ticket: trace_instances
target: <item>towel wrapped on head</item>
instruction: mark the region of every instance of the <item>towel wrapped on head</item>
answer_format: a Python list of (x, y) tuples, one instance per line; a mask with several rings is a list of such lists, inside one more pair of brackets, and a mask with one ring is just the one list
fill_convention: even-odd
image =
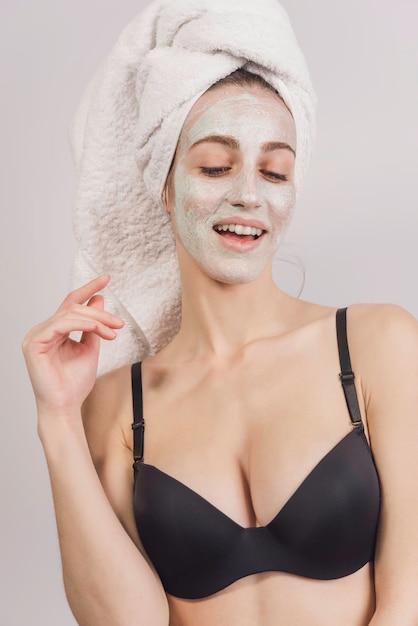
[(261, 76), (278, 91), (293, 115), (297, 136), (295, 171), (295, 187), (299, 190), (311, 154), (315, 136), (315, 116), (316, 100), (303, 54), (298, 45), (286, 12), (276, 0), (156, 0), (150, 4), (127, 25), (89, 83), (77, 108), (69, 130), (70, 142), (78, 176), (75, 204), (74, 228), (77, 244), (72, 274), (72, 288), (76, 287), (103, 273), (109, 273), (112, 279), (104, 292), (106, 309), (122, 317), (126, 323), (115, 341), (102, 343), (99, 364), (99, 374), (128, 363), (143, 359), (161, 349), (178, 331), (181, 315), (181, 288), (174, 241), (169, 218), (162, 205), (161, 196), (183, 125), (192, 106), (210, 86), (240, 68)]

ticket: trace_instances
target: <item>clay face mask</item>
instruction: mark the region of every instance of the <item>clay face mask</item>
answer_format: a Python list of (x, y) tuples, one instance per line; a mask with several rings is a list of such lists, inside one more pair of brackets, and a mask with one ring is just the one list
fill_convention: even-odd
[[(293, 119), (284, 104), (272, 94), (260, 89), (247, 92), (239, 88), (229, 88), (223, 91), (217, 89), (202, 96), (193, 107), (183, 128), (178, 147), (174, 177), (174, 193), (172, 213), (173, 227), (178, 241), (206, 274), (217, 280), (228, 283), (247, 283), (258, 277), (272, 259), (285, 234), (295, 202), (295, 190), (293, 182), (294, 154), (296, 139)], [(201, 141), (210, 136), (210, 141)]]

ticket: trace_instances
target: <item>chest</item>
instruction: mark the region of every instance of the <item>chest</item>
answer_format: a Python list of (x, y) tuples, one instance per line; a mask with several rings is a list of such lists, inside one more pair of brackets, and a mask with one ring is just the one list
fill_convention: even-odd
[(283, 506), (317, 464), (352, 429), (338, 375), (338, 366), (331, 352), (329, 360), (322, 358), (322, 367), (315, 369), (309, 359), (302, 362), (286, 360), (286, 367), (280, 367), (280, 359), (274, 355), (275, 368), (267, 361), (218, 373), (196, 370), (161, 381), (145, 372), (143, 385), (144, 445), (144, 462), (157, 467), (200, 495), (243, 527), (266, 525)]
[[(255, 359), (220, 372), (218, 368), (193, 368), (188, 374), (165, 370), (162, 377), (149, 378), (145, 385), (146, 392), (140, 402), (145, 428), (135, 429), (135, 450), (145, 452), (135, 463), (134, 511), (139, 535), (168, 593), (182, 598), (200, 598), (216, 593), (238, 579), (257, 572), (282, 571), (310, 578), (330, 579), (348, 576), (373, 558), (380, 499), (378, 480), (362, 422), (353, 430), (332, 354), (322, 357), (321, 367), (314, 368), (309, 359), (274, 359), (277, 375), (267, 351), (265, 361)], [(134, 409), (137, 424), (139, 403), (137, 397)], [(136, 432), (146, 436), (139, 445)], [(141, 365), (133, 367), (136, 373), (141, 371)]]
[[(311, 444), (299, 455), (302, 460), (294, 463), (297, 486), (284, 496), (283, 482), (287, 482), (286, 488), (295, 481), (289, 470), (278, 457), (284, 447), (279, 445), (281, 430), (273, 428), (265, 434), (270, 424), (270, 417), (263, 426), (258, 422), (257, 444), (248, 445), (248, 463), (247, 468), (229, 442), (208, 435), (209, 445), (203, 446), (201, 441), (192, 440), (196, 447), (200, 443), (200, 456), (192, 452), (187, 455), (187, 463), (196, 462), (197, 484), (209, 487), (207, 497), (200, 486), (191, 487), (190, 478), (195, 476), (190, 465), (188, 479), (183, 479), (155, 464), (140, 460), (135, 463), (134, 507), (136, 523), (141, 540), (158, 573), (167, 592), (178, 597), (197, 599), (216, 593), (240, 578), (265, 571), (281, 571), (318, 579), (332, 579), (346, 576), (356, 571), (373, 558), (379, 509), (379, 486), (371, 454), (362, 426), (352, 429), (316, 459), (303, 477), (299, 478), (301, 466), (311, 454)], [(213, 452), (215, 443), (223, 455), (228, 451), (229, 458), (221, 456), (217, 465)], [(252, 430), (244, 430), (244, 439), (256, 429), (253, 423)], [(216, 494), (227, 495), (218, 504)], [(277, 504), (277, 489), (284, 503)], [(293, 439), (290, 444), (296, 453), (298, 449)], [(275, 505), (267, 509), (269, 498)], [(315, 439), (316, 446), (321, 447), (321, 440)], [(236, 455), (236, 466), (230, 461)], [(253, 462), (260, 466), (254, 471)], [(269, 473), (275, 473), (271, 480)]]

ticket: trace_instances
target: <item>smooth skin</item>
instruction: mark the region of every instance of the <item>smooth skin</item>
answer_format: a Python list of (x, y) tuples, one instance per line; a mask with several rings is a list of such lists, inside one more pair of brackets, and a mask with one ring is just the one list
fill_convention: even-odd
[[(101, 483), (90, 452), (82, 420), (81, 408), (96, 379), (100, 339), (110, 340), (116, 336), (115, 330), (123, 327), (123, 321), (103, 310), (103, 297), (97, 293), (106, 286), (110, 277), (105, 274), (69, 294), (52, 317), (32, 329), (24, 339), (23, 350), (36, 399), (38, 414), (38, 433), (45, 450), (52, 487), (62, 561), (65, 590), (71, 608), (78, 623), (83, 626), (126, 626), (142, 624), (153, 626), (168, 626), (168, 607), (161, 584), (119, 520)], [(115, 441), (111, 454), (111, 463), (117, 474), (123, 492), (128, 483), (127, 467), (133, 463), (123, 446)], [(83, 331), (79, 344), (68, 336), (72, 330)], [(106, 425), (101, 414), (97, 413), (95, 419)], [(99, 458), (95, 457), (96, 467), (100, 470)], [(112, 434), (110, 430), (102, 436), (106, 439)]]
[[(29, 332), (22, 345), (37, 402), (39, 435), (47, 458), (54, 498), (67, 598), (79, 624), (87, 626), (278, 626), (414, 626), (418, 624), (418, 500), (416, 496), (418, 423), (418, 323), (409, 313), (394, 305), (355, 304), (348, 308), (348, 337), (361, 412), (381, 480), (382, 506), (376, 561), (349, 576), (332, 581), (317, 581), (279, 572), (258, 573), (239, 580), (219, 592), (201, 600), (185, 600), (165, 594), (155, 570), (143, 551), (134, 523), (132, 507), (132, 405), (129, 364), (96, 379), (100, 339), (111, 341), (124, 322), (103, 310), (101, 291), (109, 282), (109, 276), (102, 276), (69, 294), (53, 316)], [(273, 280), (271, 259), (256, 279), (236, 285), (215, 280), (183, 246), (177, 235), (174, 211), (175, 189), (170, 188), (164, 196), (165, 207), (172, 217), (182, 279), (182, 325), (171, 344), (143, 363), (144, 413), (146, 424), (144, 458), (201, 494), (242, 526), (266, 525), (274, 516), (318, 461), (352, 428), (340, 384), (334, 309), (295, 299), (276, 288)], [(234, 195), (233, 210), (251, 214), (265, 206), (258, 195), (266, 181), (255, 157), (250, 175), (243, 179), (241, 199)], [(83, 331), (80, 344), (68, 338), (71, 330)], [(200, 158), (213, 158), (211, 143)], [(239, 166), (224, 176), (240, 176)], [(241, 163), (247, 153), (230, 157)], [(273, 97), (253, 90), (260, 98)]]

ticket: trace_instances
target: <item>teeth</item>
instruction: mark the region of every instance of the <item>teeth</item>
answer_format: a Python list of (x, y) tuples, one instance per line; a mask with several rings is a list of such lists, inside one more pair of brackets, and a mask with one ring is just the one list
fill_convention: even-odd
[(238, 224), (227, 224), (225, 225), (215, 225), (215, 229), (220, 232), (224, 232), (228, 231), (232, 233), (233, 232), (239, 235), (244, 235), (261, 236), (263, 232), (262, 229), (254, 228), (256, 227), (245, 226)]

